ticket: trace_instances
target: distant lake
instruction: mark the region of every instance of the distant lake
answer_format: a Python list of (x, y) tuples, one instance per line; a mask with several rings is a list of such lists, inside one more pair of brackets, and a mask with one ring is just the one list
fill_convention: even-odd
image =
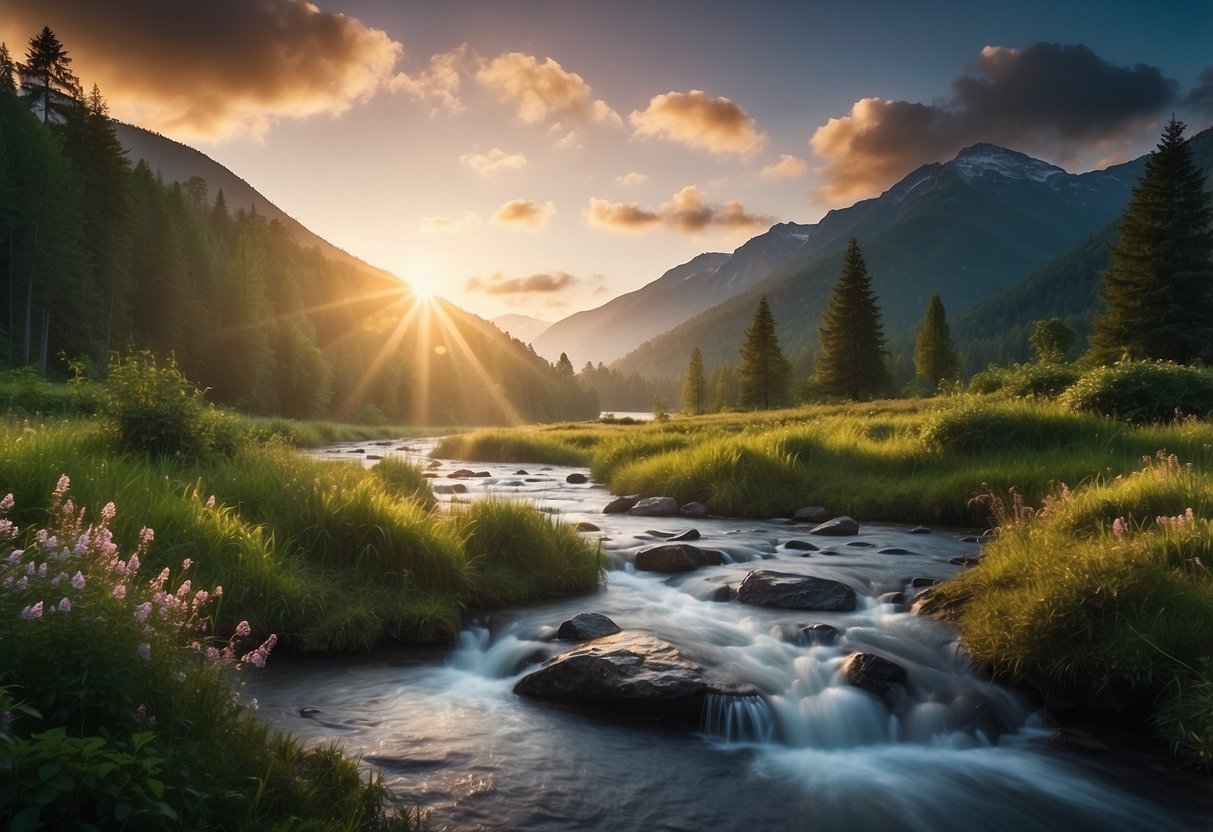
[(610, 417), (621, 419), (628, 417), (637, 421), (650, 421), (654, 419), (654, 413), (650, 411), (602, 411), (599, 418)]

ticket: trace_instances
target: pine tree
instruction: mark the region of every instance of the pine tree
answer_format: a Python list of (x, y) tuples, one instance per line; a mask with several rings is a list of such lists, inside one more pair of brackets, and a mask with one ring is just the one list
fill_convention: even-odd
[(741, 350), (741, 361), (739, 369), (741, 377), (740, 405), (747, 408), (767, 409), (785, 404), (788, 396), (790, 365), (781, 351), (775, 329), (775, 323), (765, 294), (761, 299), (751, 323), (745, 334), (746, 338)]
[(825, 394), (857, 400), (887, 394), (892, 383), (885, 362), (886, 351), (881, 314), (871, 288), (869, 275), (857, 241), (852, 237), (845, 254), (842, 272), (819, 330), (822, 352), (817, 364), (817, 382)]
[(714, 389), (713, 412), (721, 412), (733, 407), (732, 388), (730, 382), (730, 368), (726, 365), (720, 365), (716, 371), (714, 379)]
[(701, 352), (699, 348), (695, 347), (690, 357), (681, 392), (682, 412), (692, 415), (703, 415), (706, 393), (706, 383)]
[(16, 94), (16, 65), (12, 59), (6, 44), (0, 41), (0, 94)]
[(575, 376), (575, 371), (571, 361), (566, 353), (562, 352), (555, 366), (555, 368), (559, 375), (566, 378), (571, 378)]
[(31, 38), (26, 55), (26, 62), (18, 66), (23, 96), (36, 111), (40, 111), (43, 124), (49, 123), (52, 112), (62, 115), (79, 105), (82, 95), (80, 81), (70, 69), (71, 59), (67, 51), (49, 27), (44, 26), (39, 34)]
[(916, 375), (924, 380), (931, 395), (937, 391), (941, 381), (955, 378), (959, 368), (959, 361), (946, 320), (946, 313), (939, 295), (933, 294), (928, 304), (923, 322), (917, 334), (915, 345), (914, 364)]
[(1182, 136), (1185, 125), (1172, 118), (1134, 191), (1120, 223), (1120, 239), (1112, 251), (1112, 267), (1103, 273), (1105, 287), (1102, 296), (1108, 311), (1096, 321), (1090, 352), (1097, 361), (1112, 362), (1127, 354), (1130, 358), (1163, 359), (1184, 363), (1213, 361), (1213, 232), (1210, 228), (1210, 208), (1201, 173), (1192, 160), (1190, 150)]

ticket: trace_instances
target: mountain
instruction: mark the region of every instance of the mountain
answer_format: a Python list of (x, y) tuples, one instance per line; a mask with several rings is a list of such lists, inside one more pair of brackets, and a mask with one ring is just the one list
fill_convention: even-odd
[[(421, 302), (403, 281), (344, 252), (298, 223), (230, 171), (198, 151), (136, 127), (88, 120), (44, 126), (21, 101), (0, 89), (0, 143), (11, 134), (21, 141), (0, 147), (0, 182), (10, 183), (13, 220), (0, 229), (0, 263), (18, 303), (8, 318), (20, 324), (1, 342), (0, 367), (40, 362), (44, 373), (56, 369), (44, 356), (62, 354), (79, 357), (87, 368), (102, 368), (118, 344), (173, 357), (189, 379), (210, 390), (211, 399), (258, 414), (439, 424), (480, 424), (590, 418), (598, 414), (598, 401), (523, 344), (483, 320), (444, 301)], [(56, 206), (55, 222), (40, 222), (36, 208), (52, 198)], [(94, 133), (112, 130), (117, 143), (94, 141)]]
[(839, 273), (842, 252), (851, 236), (858, 239), (871, 275), (887, 334), (894, 335), (919, 323), (931, 294), (938, 291), (951, 318), (993, 296), (1118, 218), (1144, 165), (1144, 158), (1105, 170), (1075, 175), (1021, 153), (984, 143), (963, 149), (952, 161), (921, 166), (878, 197), (830, 212), (816, 225), (796, 227), (805, 242), (787, 258), (773, 267), (767, 279), (641, 346), (614, 365), (618, 370), (655, 377), (680, 375), (693, 348), (700, 347), (706, 365), (733, 364), (760, 295), (768, 295), (785, 355), (795, 356), (803, 348), (817, 349), (817, 329)]
[(503, 332), (525, 343), (531, 343), (542, 334), (545, 330), (551, 326), (551, 322), (520, 314), (508, 314), (493, 318), (489, 321)]
[(535, 350), (552, 360), (564, 351), (578, 368), (585, 362), (610, 362), (622, 356), (644, 341), (740, 293), (767, 278), (775, 268), (803, 246), (808, 238), (808, 227), (790, 222), (776, 225), (766, 232), (753, 238), (730, 254), (704, 253), (668, 271), (658, 279), (633, 292), (617, 297), (602, 306), (570, 316), (552, 325), (534, 342)]

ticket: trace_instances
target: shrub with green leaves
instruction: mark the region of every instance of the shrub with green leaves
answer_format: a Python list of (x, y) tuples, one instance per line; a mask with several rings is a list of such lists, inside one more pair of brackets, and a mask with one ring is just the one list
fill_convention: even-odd
[(969, 381), (968, 392), (978, 394), (998, 394), (1020, 398), (1057, 398), (1079, 378), (1079, 371), (1071, 364), (1052, 362), (1016, 364), (1009, 368), (992, 366), (974, 375)]
[(147, 350), (123, 355), (115, 355), (110, 362), (106, 390), (106, 415), (118, 441), (127, 450), (159, 456), (180, 455), (193, 457), (205, 449), (205, 441), (202, 432), (202, 418), (205, 405), (202, 391), (186, 379), (172, 357), (161, 367), (154, 354)]
[(1131, 423), (1167, 422), (1186, 416), (1204, 417), (1213, 412), (1213, 376), (1206, 370), (1163, 361), (1121, 361), (1114, 365), (1095, 368), (1084, 373), (1060, 399), (1063, 404), (1075, 410), (1093, 411)]
[(1066, 445), (1098, 431), (1098, 420), (1064, 411), (1054, 405), (1046, 406), (1024, 402), (989, 400), (972, 396), (963, 396), (946, 401), (935, 409), (924, 422), (921, 431), (922, 440), (929, 446), (962, 454), (975, 454), (1004, 450), (1038, 450)]

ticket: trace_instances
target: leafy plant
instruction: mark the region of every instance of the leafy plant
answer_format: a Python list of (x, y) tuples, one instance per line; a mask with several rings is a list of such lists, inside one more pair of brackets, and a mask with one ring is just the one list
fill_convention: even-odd
[(1098, 367), (1084, 373), (1060, 399), (1063, 404), (1075, 410), (1093, 411), (1131, 423), (1167, 422), (1186, 416), (1203, 417), (1213, 412), (1213, 377), (1205, 370), (1164, 361), (1122, 361), (1110, 366)]

